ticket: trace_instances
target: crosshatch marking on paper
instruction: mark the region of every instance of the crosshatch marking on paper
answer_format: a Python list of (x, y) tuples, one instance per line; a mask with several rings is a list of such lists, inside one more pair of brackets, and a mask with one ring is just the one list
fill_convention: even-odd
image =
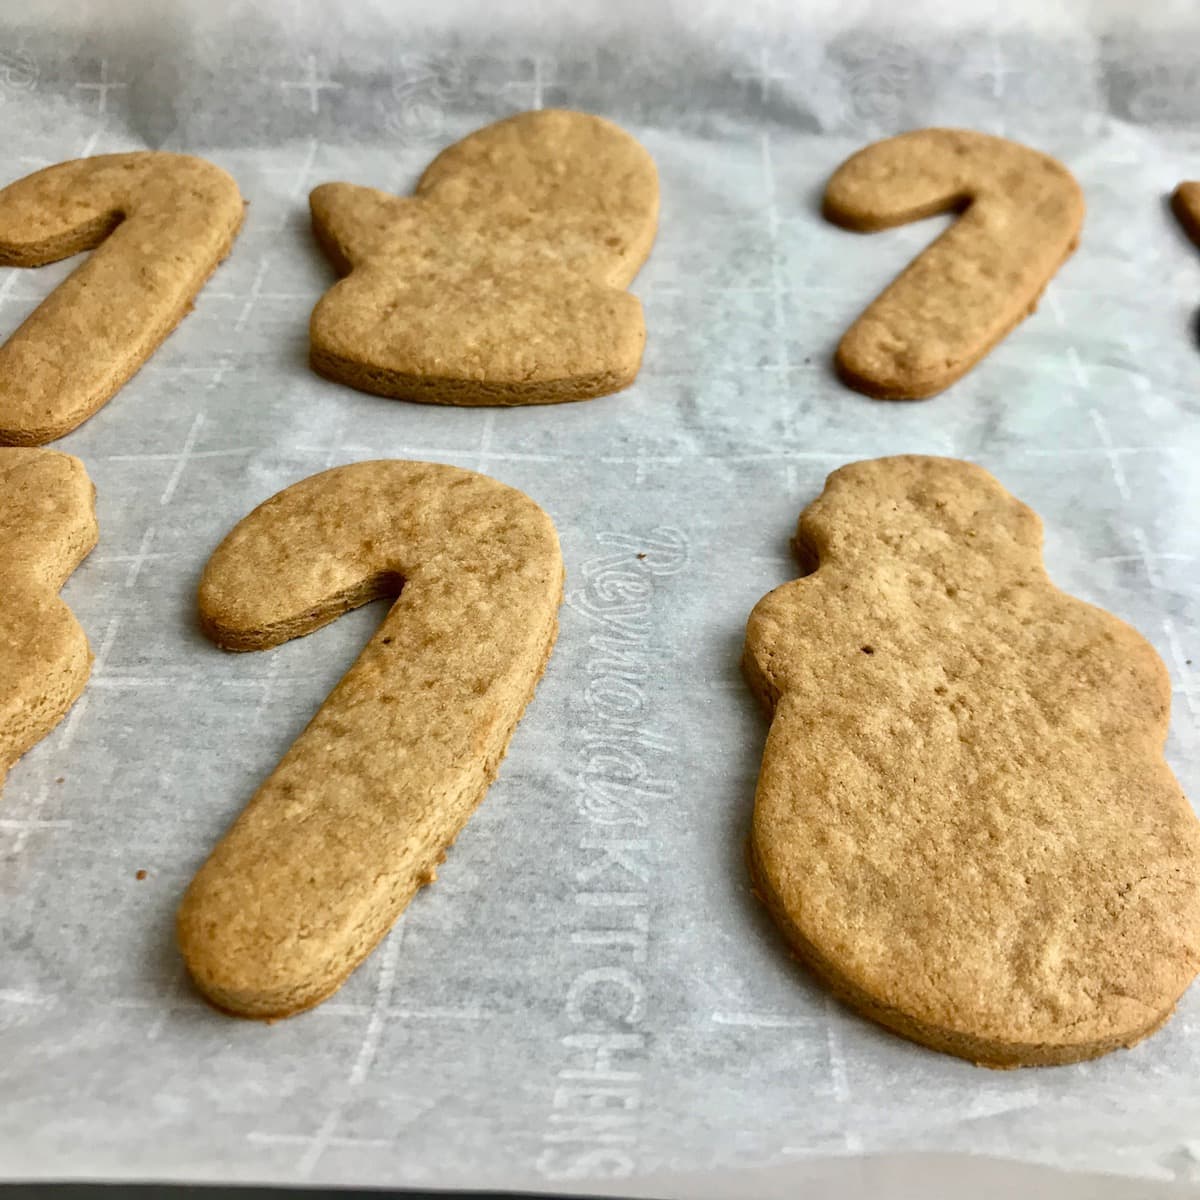
[[(1194, 741), (1200, 728), (1200, 696), (1196, 695), (1193, 673), (1172, 618), (1164, 609), (1162, 617), (1162, 627), (1173, 669), (1174, 690), (1182, 692), (1191, 721), (1186, 725), (1189, 741)], [(1099, 410), (1091, 408), (1089, 415), (1100, 439), (1118, 493), (1126, 504), (1132, 503), (1133, 494), (1106, 422)], [(1132, 519), (1127, 526), (1150, 589), (1158, 594), (1161, 604), (1165, 589), (1155, 564), (1160, 558), (1152, 552), (1150, 541), (1143, 527)]]
[(89, 690), (96, 682), (104, 677), (109, 656), (124, 619), (122, 613), (110, 617), (93, 662), (91, 674), (83, 693), (72, 708), (63, 725), (59, 746), (64, 752), (73, 744), (80, 725), (90, 705), (90, 697)]
[(711, 1015), (712, 1024), (721, 1026), (756, 1029), (812, 1028), (820, 1023), (814, 1015), (805, 1013), (780, 1013), (745, 1011), (714, 1011)]
[[(108, 96), (111, 91), (124, 89), (128, 86), (127, 82), (118, 80), (111, 80), (108, 75), (108, 61), (104, 58), (100, 58), (98, 66), (98, 79), (94, 81), (77, 81), (74, 85), (75, 89), (94, 91), (97, 97), (97, 115), (102, 117), (107, 114)], [(86, 153), (79, 157), (87, 157)]]
[(194, 452), (196, 442), (205, 419), (203, 412), (197, 412), (186, 435), (175, 465), (160, 497), (160, 506), (167, 506), (173, 498), (189, 461)]
[[(294, 179), (286, 197), (290, 202), (282, 206), (282, 213), (276, 229), (281, 233), (287, 230), (295, 210), (303, 205), (308, 182), (314, 170), (320, 144), (318, 137), (309, 137), (304, 158), (296, 168), (288, 167), (272, 168), (272, 170), (287, 172), (295, 171)], [(279, 293), (263, 293), (262, 299), (274, 300), (311, 301), (312, 297), (308, 295)], [(222, 298), (232, 298), (226, 292)]]
[(843, 1134), (846, 1151), (852, 1154), (861, 1153), (863, 1146), (862, 1140), (856, 1129), (851, 1125), (849, 1108), (851, 1099), (848, 1068), (841, 1030), (844, 1015), (833, 993), (825, 992), (823, 1011), (830, 1075), (835, 1099), (841, 1110), (844, 1123)]
[(285, 90), (305, 92), (308, 98), (310, 114), (314, 116), (319, 115), (321, 94), (326, 91), (340, 91), (344, 85), (330, 78), (323, 78), (319, 76), (316, 55), (308, 55), (307, 60), (307, 69), (304, 78), (297, 80), (285, 80), (280, 82), (280, 87)]
[[(474, 1023), (488, 1020), (493, 1014), (490, 1010), (479, 1006), (462, 1007), (440, 1006), (415, 1006), (393, 1003), (384, 1007), (382, 1011), (388, 1016), (400, 1020), (415, 1020), (439, 1022), (465, 1022)], [(370, 1016), (375, 1010), (372, 1005), (358, 1004), (349, 1002), (329, 1001), (312, 1010), (313, 1016), (340, 1017), (355, 1017)]]
[[(998, 102), (1003, 98), (1005, 90), (1005, 82), (1007, 75), (1016, 73), (1005, 64), (998, 37), (993, 37), (990, 44), (991, 64), (988, 74), (992, 82), (992, 98)], [(997, 119), (1002, 118), (1004, 110), (997, 108)], [(997, 124), (997, 132), (1003, 135), (1003, 127)]]
[[(48, 818), (41, 816), (53, 795), (53, 785), (46, 779), (33, 795), (29, 804), (29, 815), (23, 817), (5, 816), (0, 819), (0, 832), (13, 834), (9, 852), (14, 858), (23, 852), (32, 834), (39, 832), (59, 832), (74, 828), (74, 818)], [(90, 699), (88, 687), (76, 701), (63, 721), (46, 736), (54, 754), (65, 754), (74, 742), (81, 722), (89, 707)], [(103, 672), (123, 618), (118, 615), (110, 618), (96, 653), (88, 686)]]
[(0, 1002), (10, 1004), (41, 1008), (52, 1007), (62, 998), (58, 995), (19, 989), (0, 989)]
[(42, 818), (39, 814), (44, 811), (50, 799), (52, 785), (46, 780), (32, 796), (27, 809), (28, 815), (22, 817), (6, 816), (0, 819), (0, 833), (12, 835), (8, 853), (14, 858), (22, 854), (32, 835), (39, 832), (56, 832), (73, 828), (73, 821), (65, 818), (59, 819)]
[(180, 1011), (205, 1011), (207, 1007), (199, 997), (192, 993), (185, 968), (180, 966), (172, 976), (166, 987), (157, 996), (141, 997), (118, 997), (108, 1000), (108, 1006), (115, 1010), (142, 1011), (154, 1014), (154, 1018), (146, 1028), (144, 1035), (148, 1041), (157, 1041), (171, 1016)]
[(528, 79), (509, 80), (503, 86), (505, 91), (516, 89), (529, 90), (529, 109), (538, 110), (544, 109), (544, 98), (546, 86), (555, 84), (555, 80), (547, 77), (543, 58), (535, 55), (532, 60), (531, 75)]
[(327, 1150), (334, 1148), (353, 1149), (382, 1149), (394, 1146), (392, 1139), (362, 1137), (347, 1135), (335, 1135), (334, 1131), (340, 1120), (340, 1113), (335, 1110), (328, 1114), (316, 1132), (312, 1135), (292, 1134), (279, 1134), (257, 1130), (248, 1132), (247, 1139), (252, 1143), (267, 1146), (283, 1146), (304, 1148), (296, 1164), (297, 1175), (304, 1179), (310, 1179), (321, 1158)]
[[(19, 277), (20, 268), (11, 267), (6, 269), (6, 276), (0, 284), (0, 306), (9, 298), (9, 294), (15, 286)], [(12, 299), (20, 299), (17, 296)]]
[(1043, 294), (1056, 326), (1063, 327), (1065, 323), (1065, 319), (1061, 305), (1057, 297), (1055, 286), (1051, 284), (1048, 285)]
[(740, 82), (748, 84), (757, 84), (760, 102), (764, 105), (769, 102), (773, 83), (791, 82), (795, 77), (792, 73), (771, 70), (769, 49), (765, 46), (761, 46), (758, 55), (757, 69), (753, 71), (735, 72), (733, 78)]
[(775, 342), (775, 369), (785, 372), (790, 370), (790, 361), (787, 346), (787, 327), (784, 303), (786, 289), (780, 255), (779, 234), (780, 226), (770, 132), (764, 131), (760, 136), (761, 167), (770, 242), (772, 270), (772, 288)]
[(375, 1058), (382, 1033), (394, 984), (400, 947), (403, 942), (406, 926), (400, 922), (386, 936), (383, 947), (379, 952), (379, 965), (374, 1000), (358, 1051), (349, 1076), (349, 1082), (352, 1087), (361, 1085), (365, 1080)]
[(242, 309), (234, 324), (234, 332), (239, 335), (244, 333), (249, 323), (253, 311), (262, 298), (265, 279), (270, 266), (271, 259), (269, 255), (264, 255), (260, 261), (252, 281), (249, 293)]

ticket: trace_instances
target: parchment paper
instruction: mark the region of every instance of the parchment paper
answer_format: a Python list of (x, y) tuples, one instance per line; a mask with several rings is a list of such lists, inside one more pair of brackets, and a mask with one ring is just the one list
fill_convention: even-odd
[[(939, 1152), (1131, 1177), (1130, 1195), (1167, 1181), (1200, 1186), (1200, 991), (1193, 988), (1166, 1029), (1138, 1049), (1074, 1068), (996, 1073), (894, 1039), (830, 1001), (793, 962), (749, 891), (742, 853), (765, 726), (737, 670), (745, 618), (758, 597), (796, 572), (787, 545), (798, 513), (842, 462), (902, 451), (977, 459), (1046, 518), (1048, 564), (1057, 583), (1133, 622), (1161, 651), (1176, 689), (1169, 757), (1189, 794), (1198, 795), (1197, 558), (1200, 254), (1174, 226), (1163, 196), (1200, 168), (1194, 24), (1177, 7), (1147, 11), (1137, 32), (1084, 7), (1007, 6), (1001, 19), (948, 20), (918, 6), (898, 31), (869, 3), (798, 14), (792, 7), (510, 9), (446, 3), (429, 10), (110, 8), (84, 19), (7, 1), (0, 10), (0, 111), (4, 181), (79, 154), (153, 146), (204, 154), (233, 172), (251, 203), (244, 234), (179, 329), (99, 416), (58, 445), (84, 460), (97, 486), (102, 541), (65, 590), (98, 655), (89, 689), (64, 724), (11, 772), (0, 805), (0, 1178), (105, 1177), (574, 1189), (670, 1195), (737, 1194), (814, 1179), (843, 1185), (846, 1194), (901, 1195), (908, 1168), (861, 1156)], [(429, 888), (341, 993), (313, 1013), (269, 1027), (216, 1015), (188, 989), (172, 944), (172, 913), (191, 873), (360, 649), (381, 613), (377, 605), (275, 651), (232, 657), (209, 645), (194, 624), (194, 589), (207, 555), (232, 524), (276, 490), (328, 466), (383, 455), (438, 460), (485, 471), (530, 493), (557, 521), (570, 576), (558, 648), (496, 784)], [(539, 103), (597, 110), (628, 126), (657, 158), (664, 196), (658, 245), (633, 289), (645, 304), (649, 346), (637, 384), (613, 398), (542, 409), (460, 410), (379, 400), (321, 380), (306, 368), (307, 315), (333, 277), (308, 232), (307, 190), (329, 179), (407, 190), (435, 151), (483, 122)], [(828, 366), (836, 339), (865, 303), (939, 230), (938, 221), (865, 237), (823, 223), (817, 201), (828, 172), (868, 139), (935, 122), (1016, 136), (1068, 162), (1089, 200), (1083, 240), (1034, 315), (949, 393), (923, 404), (872, 403), (837, 384)], [(73, 265), (0, 273), (0, 335), (6, 335)], [(917, 1171), (926, 1193), (954, 1194), (1012, 1168), (964, 1158)]]

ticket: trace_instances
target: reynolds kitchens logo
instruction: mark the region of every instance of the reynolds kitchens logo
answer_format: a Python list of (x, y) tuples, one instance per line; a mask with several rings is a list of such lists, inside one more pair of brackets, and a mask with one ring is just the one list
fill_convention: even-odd
[(688, 560), (688, 542), (680, 531), (662, 526), (645, 538), (606, 532), (597, 537), (604, 551), (582, 566), (583, 586), (570, 594), (566, 603), (593, 628), (586, 644), (584, 714), (573, 739), (577, 747), (576, 800), (579, 813), (569, 870), (571, 910), (566, 922), (575, 962), (563, 995), (561, 1054), (536, 1169), (549, 1180), (576, 1180), (625, 1177), (635, 1173), (647, 1035), (640, 1029), (646, 1019), (652, 922), (650, 883), (656, 869), (655, 816), (677, 789), (670, 740), (653, 728), (652, 682), (662, 676), (654, 631), (664, 620), (663, 580), (682, 571)]

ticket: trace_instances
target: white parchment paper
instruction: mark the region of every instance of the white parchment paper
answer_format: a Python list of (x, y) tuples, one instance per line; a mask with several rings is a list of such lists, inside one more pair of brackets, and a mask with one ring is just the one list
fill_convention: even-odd
[[(1166, 1029), (1138, 1049), (1078, 1067), (997, 1074), (892, 1038), (831, 1001), (793, 962), (749, 890), (742, 854), (765, 726), (737, 670), (745, 618), (758, 597), (796, 572), (786, 546), (798, 514), (838, 464), (891, 452), (934, 452), (979, 460), (1046, 518), (1048, 563), (1056, 582), (1132, 621), (1160, 649), (1176, 688), (1169, 756), (1189, 794), (1198, 795), (1197, 560), (1200, 254), (1174, 226), (1163, 196), (1200, 168), (1194, 19), (1168, 6), (1133, 30), (1097, 8), (1017, 5), (990, 19), (945, 18), (918, 6), (900, 31), (866, 3), (802, 14), (783, 6), (511, 10), (447, 3), (432, 9), (109, 8), (88, 20), (5, 0), (0, 6), (0, 164), (4, 181), (76, 155), (153, 146), (204, 154), (233, 172), (251, 203), (242, 238), (176, 333), (100, 415), (58, 445), (83, 459), (97, 485), (102, 541), (65, 590), (98, 655), (89, 689), (67, 720), (11, 772), (0, 803), (0, 1178), (106, 1177), (564, 1189), (672, 1195), (787, 1193), (802, 1179), (827, 1181), (852, 1194), (955, 1194), (1024, 1163), (1135, 1178), (1127, 1194), (1200, 1183), (1200, 989), (1191, 991)], [(570, 574), (558, 648), (496, 784), (440, 874), (344, 990), (313, 1013), (269, 1027), (216, 1015), (189, 990), (171, 940), (173, 910), (192, 872), (367, 639), (378, 606), (272, 652), (230, 657), (209, 645), (194, 624), (194, 585), (210, 551), (232, 524), (276, 490), (330, 465), (381, 455), (438, 460), (484, 471), (531, 494), (557, 521)], [(319, 379), (306, 368), (306, 318), (333, 277), (308, 232), (307, 191), (329, 179), (406, 191), (438, 148), (489, 120), (531, 105), (569, 105), (610, 115), (641, 138), (659, 163), (663, 200), (659, 242), (634, 288), (645, 305), (649, 346), (637, 384), (616, 397), (544, 409), (458, 410), (375, 399)], [(858, 311), (940, 227), (935, 221), (867, 237), (822, 222), (817, 201), (828, 172), (868, 139), (931, 122), (973, 126), (1025, 140), (1070, 164), (1089, 200), (1083, 240), (1034, 315), (949, 393), (923, 404), (874, 403), (839, 386), (828, 367), (835, 341)], [(0, 335), (7, 335), (73, 264), (0, 274)]]

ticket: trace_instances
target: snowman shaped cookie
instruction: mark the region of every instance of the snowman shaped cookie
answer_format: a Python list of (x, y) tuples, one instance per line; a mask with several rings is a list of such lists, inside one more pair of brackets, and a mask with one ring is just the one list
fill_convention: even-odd
[(1090, 1058), (1136, 1042), (1162, 1025), (1200, 967), (1200, 823), (1163, 758), (1171, 692), (1167, 672), (1148, 642), (1116, 617), (1059, 591), (1044, 573), (1040, 520), (979, 467), (946, 458), (900, 457), (851, 464), (835, 472), (800, 519), (797, 546), (813, 573), (770, 592), (749, 617), (744, 660), (747, 678), (772, 716), (756, 794), (750, 855), (757, 889), (799, 957), (841, 997), (868, 1016), (913, 1040), (988, 1065), (1056, 1064)]
[(80, 460), (54, 451), (30, 448), (0, 448), (0, 786), (9, 767), (59, 723), (83, 690), (90, 673), (92, 658), (86, 635), (57, 592), (97, 541), (93, 486)]

